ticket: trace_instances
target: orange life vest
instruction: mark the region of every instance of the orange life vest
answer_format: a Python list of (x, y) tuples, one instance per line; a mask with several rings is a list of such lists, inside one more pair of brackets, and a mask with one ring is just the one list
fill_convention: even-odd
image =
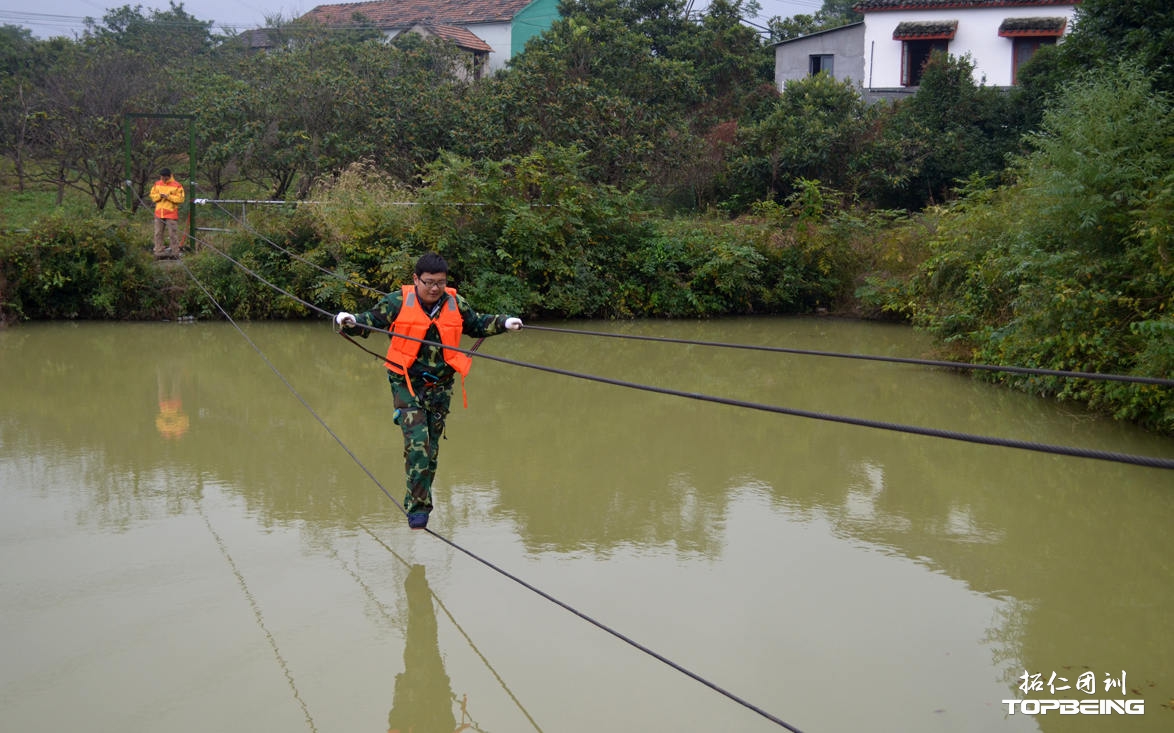
[[(395, 334), (402, 334), (410, 339), (392, 335), (384, 364), (391, 372), (407, 376), (407, 372), (417, 358), (421, 345), (416, 339), (424, 340), (430, 326), (435, 324), (440, 334), (442, 344), (447, 347), (459, 347), (464, 324), (456, 302), (457, 290), (446, 287), (447, 298), (435, 320), (431, 319), (420, 304), (414, 285), (403, 285), (402, 290), (402, 306), (390, 329)], [(464, 377), (468, 374), (472, 361), (469, 355), (446, 348), (442, 351), (445, 362), (462, 377), (462, 391)], [(414, 394), (410, 379), (406, 379), (410, 393)]]

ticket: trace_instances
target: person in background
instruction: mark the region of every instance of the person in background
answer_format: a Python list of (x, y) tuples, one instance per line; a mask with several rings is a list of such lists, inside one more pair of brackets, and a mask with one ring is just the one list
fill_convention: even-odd
[(521, 329), (523, 324), (520, 318), (503, 315), (484, 315), (476, 312), (454, 288), (447, 287), (448, 263), (437, 253), (428, 253), (419, 258), (414, 269), (413, 283), (388, 294), (370, 310), (356, 315), (340, 311), (335, 318), (336, 328), (348, 335), (369, 336), (371, 327), (393, 331), (385, 360), (395, 408), (394, 418), (403, 432), (407, 492), (403, 502), (411, 529), (425, 529), (433, 504), (431, 487), (436, 473), (439, 447), (450, 406), (455, 377), (458, 373), (463, 381), (473, 361), (468, 354), (442, 347), (459, 347), (461, 335), (483, 337)]
[[(154, 256), (158, 259), (180, 257), (181, 245), (178, 226), (178, 215), (179, 205), (185, 201), (185, 194), (183, 186), (173, 178), (170, 169), (164, 167), (160, 172), (160, 179), (152, 187), (148, 197), (156, 204), (154, 215)], [(165, 248), (165, 232), (169, 243), (169, 248)]]

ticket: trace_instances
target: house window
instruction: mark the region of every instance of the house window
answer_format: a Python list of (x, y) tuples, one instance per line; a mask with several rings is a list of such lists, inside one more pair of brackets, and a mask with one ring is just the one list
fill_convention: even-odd
[(1040, 38), (1013, 38), (1012, 68), (1012, 84), (1018, 84), (1017, 76), (1020, 67), (1033, 57), (1040, 47), (1046, 45), (1055, 45), (1056, 41), (1054, 38)]
[(826, 72), (830, 76), (834, 77), (834, 56), (830, 54), (825, 54), (821, 55), (809, 55), (809, 72), (812, 77), (822, 72)]
[(958, 20), (923, 22), (900, 22), (893, 31), (893, 39), (902, 42), (901, 75), (901, 84), (906, 87), (919, 86), (925, 64), (934, 50), (948, 53), (949, 42), (955, 36)]
[(1024, 64), (1044, 45), (1055, 45), (1056, 41), (1064, 32), (1067, 22), (1066, 17), (1018, 17), (1005, 19), (1000, 26), (998, 33), (1000, 37), (1009, 38), (1012, 42), (1012, 84), (1017, 84), (1018, 69)]
[(903, 43), (901, 84), (908, 87), (919, 86), (924, 67), (933, 51), (948, 52), (948, 41), (934, 40), (916, 40)]

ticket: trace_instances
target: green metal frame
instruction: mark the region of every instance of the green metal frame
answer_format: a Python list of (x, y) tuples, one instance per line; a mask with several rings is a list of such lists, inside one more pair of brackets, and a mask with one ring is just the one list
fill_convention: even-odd
[[(131, 130), (130, 123), (132, 119), (140, 118), (161, 119), (188, 119), (189, 147), (189, 176), (184, 206), (188, 207), (188, 241), (193, 243), (195, 232), (195, 209), (192, 200), (195, 184), (196, 154), (195, 129), (195, 115), (189, 114), (143, 113), (125, 113), (123, 120), (125, 159), (125, 180), (130, 181), (132, 163), (131, 150)], [(134, 199), (134, 192), (128, 184), (127, 199), (127, 211), (133, 210)]]

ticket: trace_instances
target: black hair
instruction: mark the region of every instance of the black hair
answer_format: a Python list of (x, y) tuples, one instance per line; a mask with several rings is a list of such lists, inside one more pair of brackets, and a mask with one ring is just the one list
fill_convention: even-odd
[(165, 178), (171, 176), (171, 170), (168, 168), (163, 168), (160, 172), (160, 177)]
[(415, 275), (419, 276), (426, 273), (448, 273), (448, 265), (444, 258), (435, 252), (429, 252), (418, 259), (415, 266)]

